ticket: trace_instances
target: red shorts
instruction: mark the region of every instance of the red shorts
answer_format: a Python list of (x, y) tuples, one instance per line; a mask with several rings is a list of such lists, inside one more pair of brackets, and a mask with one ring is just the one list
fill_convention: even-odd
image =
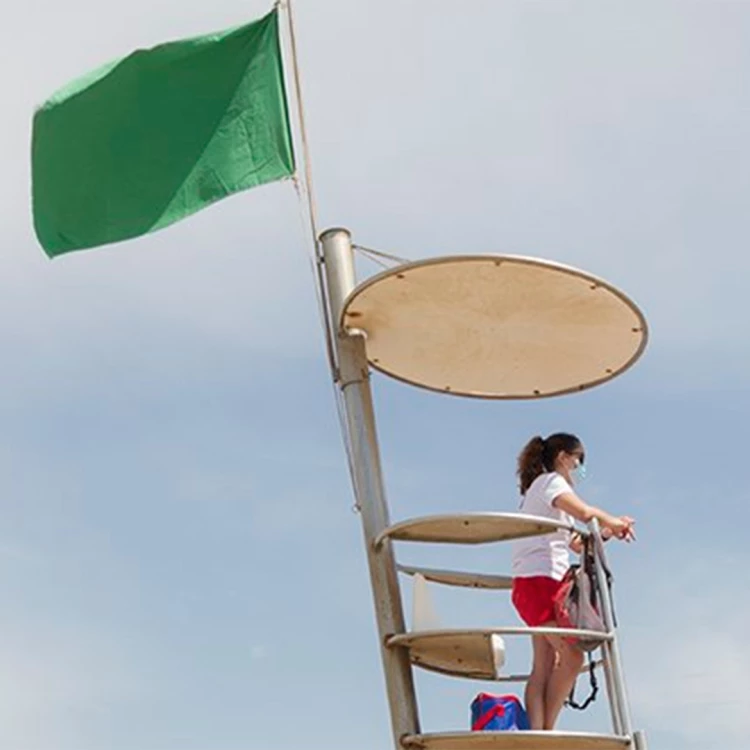
[(528, 626), (533, 627), (556, 621), (553, 600), (561, 586), (562, 582), (546, 576), (514, 578), (512, 586), (512, 602), (522, 619)]

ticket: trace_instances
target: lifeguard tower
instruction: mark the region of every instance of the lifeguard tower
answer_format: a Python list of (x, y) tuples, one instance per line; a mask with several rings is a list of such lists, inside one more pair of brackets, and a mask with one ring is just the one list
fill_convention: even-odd
[(596, 541), (596, 576), (607, 634), (597, 666), (604, 672), (612, 728), (609, 734), (558, 732), (430, 732), (421, 726), (412, 669), (427, 669), (453, 677), (524, 682), (527, 675), (497, 676), (492, 635), (525, 637), (546, 633), (586, 633), (555, 628), (505, 627), (406, 631), (399, 575), (418, 575), (443, 585), (510, 590), (509, 576), (398, 566), (392, 542), (472, 545), (499, 542), (556, 531), (559, 525), (547, 519), (507, 513), (465, 513), (414, 518), (392, 524), (384, 491), (369, 378), (371, 367), (411, 385), (453, 395), (491, 399), (536, 399), (577, 392), (610, 380), (634, 364), (646, 347), (647, 325), (644, 316), (629, 298), (606, 282), (576, 269), (532, 258), (496, 255), (459, 255), (401, 264), (356, 285), (352, 237), (345, 228), (325, 230), (320, 238), (326, 283), (325, 302), (334, 325), (337, 385), (342, 393), (357, 501), (361, 514), (394, 739), (395, 750), (646, 750), (645, 735), (632, 727), (597, 522), (589, 528)]

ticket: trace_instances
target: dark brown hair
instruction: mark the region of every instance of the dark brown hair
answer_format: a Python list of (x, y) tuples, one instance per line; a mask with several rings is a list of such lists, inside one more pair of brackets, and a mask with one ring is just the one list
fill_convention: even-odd
[(517, 470), (520, 491), (523, 496), (534, 480), (543, 473), (553, 471), (555, 459), (561, 451), (568, 453), (581, 452), (581, 464), (584, 460), (582, 442), (574, 435), (566, 433), (556, 433), (544, 439), (540, 436), (533, 437), (524, 447), (518, 457)]

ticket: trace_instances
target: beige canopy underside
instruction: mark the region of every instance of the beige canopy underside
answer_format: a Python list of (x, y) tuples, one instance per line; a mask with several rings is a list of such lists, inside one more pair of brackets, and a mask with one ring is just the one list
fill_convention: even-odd
[(374, 276), (355, 289), (344, 305), (341, 324), (345, 330), (360, 329), (367, 335), (367, 356), (373, 367), (398, 379), (426, 388), (459, 395), (502, 399), (543, 397), (582, 390), (613, 378), (635, 362), (645, 347), (648, 332), (645, 318), (633, 302), (609, 284), (579, 270), (542, 260), (509, 256), (453, 256), (406, 264)]

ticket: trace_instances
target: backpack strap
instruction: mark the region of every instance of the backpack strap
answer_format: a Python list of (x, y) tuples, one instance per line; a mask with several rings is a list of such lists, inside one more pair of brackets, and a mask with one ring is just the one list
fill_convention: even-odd
[(595, 663), (593, 655), (590, 651), (588, 655), (589, 667), (589, 676), (591, 691), (590, 695), (580, 705), (575, 699), (575, 682), (572, 688), (566, 704), (572, 708), (578, 710), (585, 710), (596, 699), (598, 692), (598, 684), (595, 673)]
[[(595, 557), (597, 550), (593, 535), (587, 534), (584, 541), (584, 547), (582, 555), (582, 563), (592, 582), (592, 584), (597, 581), (595, 573)], [(599, 542), (598, 549), (600, 562), (603, 570), (607, 588), (609, 592), (614, 627), (617, 628), (617, 617), (615, 611), (612, 590), (613, 576), (605, 558), (603, 546)], [(596, 596), (596, 585), (592, 585), (592, 604), (597, 607)]]

